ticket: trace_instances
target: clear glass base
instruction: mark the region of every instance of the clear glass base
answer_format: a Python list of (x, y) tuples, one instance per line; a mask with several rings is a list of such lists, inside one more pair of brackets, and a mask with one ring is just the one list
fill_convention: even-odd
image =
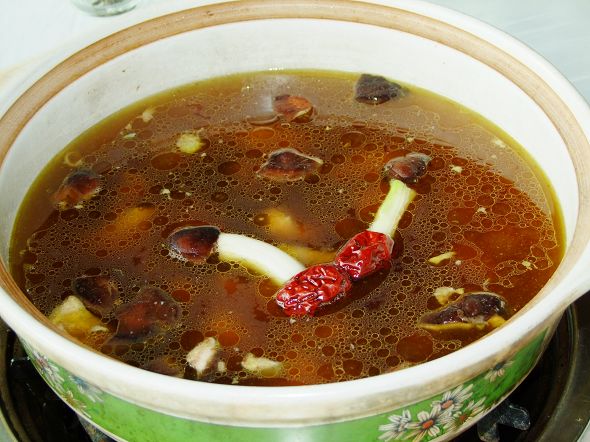
[(72, 3), (82, 10), (90, 14), (98, 16), (107, 16), (119, 14), (133, 9), (141, 0), (72, 0)]

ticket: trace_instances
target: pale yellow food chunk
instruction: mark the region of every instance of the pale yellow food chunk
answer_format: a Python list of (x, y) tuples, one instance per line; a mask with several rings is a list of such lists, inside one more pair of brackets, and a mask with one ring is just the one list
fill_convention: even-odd
[(265, 212), (267, 219), (267, 226), (270, 232), (274, 237), (285, 240), (294, 240), (300, 238), (304, 233), (304, 225), (288, 213), (282, 210), (275, 208), (268, 208)]
[(147, 123), (152, 120), (155, 112), (155, 108), (153, 107), (148, 107), (142, 112), (141, 117), (142, 121), (145, 123)]
[(132, 207), (124, 210), (115, 222), (115, 226), (118, 231), (124, 230), (126, 231), (132, 228), (137, 228), (143, 221), (147, 221), (151, 217), (155, 210), (155, 207), (151, 205), (139, 205), (141, 206)]
[(100, 319), (87, 310), (83, 303), (76, 296), (69, 296), (59, 305), (53, 310), (49, 316), (49, 320), (59, 328), (63, 330), (73, 337), (83, 340), (93, 333), (109, 332), (109, 329), (104, 325)]
[(439, 287), (435, 290), (434, 295), (439, 303), (439, 304), (444, 305), (448, 303), (450, 298), (453, 294), (457, 294), (461, 295), (465, 293), (463, 288), (456, 289), (452, 287), (442, 286), (444, 287)]
[(190, 366), (196, 371), (198, 376), (201, 376), (211, 365), (218, 352), (219, 345), (216, 339), (212, 337), (208, 337), (198, 344), (187, 354), (186, 359)]
[(467, 323), (461, 322), (450, 322), (452, 323), (440, 324), (418, 323), (417, 326), (427, 330), (438, 332), (445, 331), (456, 331), (463, 330), (467, 331), (469, 330), (476, 329), (481, 330), (485, 328), (486, 323), (475, 323), (471, 322)]
[(487, 322), (491, 327), (496, 328), (504, 324), (506, 321), (503, 317), (497, 314), (495, 314), (487, 320)]
[(241, 363), (242, 367), (249, 372), (258, 376), (265, 377), (275, 377), (279, 375), (282, 369), (282, 365), (281, 363), (267, 358), (254, 356), (252, 353), (248, 353), (244, 358)]
[(438, 265), (445, 261), (449, 260), (454, 256), (457, 254), (453, 251), (449, 251), (430, 258), (428, 260), (429, 263), (434, 265)]
[(176, 145), (182, 153), (193, 154), (199, 151), (204, 145), (202, 140), (198, 133), (188, 132), (181, 134), (176, 141)]

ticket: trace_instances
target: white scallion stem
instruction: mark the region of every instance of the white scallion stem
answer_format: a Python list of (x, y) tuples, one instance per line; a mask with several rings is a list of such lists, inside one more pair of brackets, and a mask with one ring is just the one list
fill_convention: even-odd
[(397, 228), (400, 220), (410, 203), (414, 199), (416, 192), (401, 181), (397, 180), (391, 180), (389, 191), (377, 212), (373, 221), (367, 230), (383, 233), (392, 236)]
[(277, 284), (282, 285), (298, 273), (306, 269), (299, 261), (271, 244), (239, 234), (221, 233), (217, 242), (217, 248), (220, 258), (225, 261), (236, 261), (253, 270), (269, 277)]

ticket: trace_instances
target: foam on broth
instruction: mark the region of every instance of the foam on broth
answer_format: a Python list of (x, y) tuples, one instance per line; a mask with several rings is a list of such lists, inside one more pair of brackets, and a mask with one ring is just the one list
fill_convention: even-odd
[[(492, 291), (505, 297), (513, 309), (518, 310), (540, 290), (558, 265), (563, 251), (562, 223), (551, 190), (538, 169), (513, 140), (495, 126), (457, 104), (413, 86), (404, 97), (375, 106), (354, 102), (353, 91), (358, 74), (280, 71), (236, 75), (197, 83), (152, 97), (123, 110), (85, 132), (53, 160), (32, 186), (17, 216), (11, 247), (11, 272), (37, 307), (46, 315), (72, 292), (72, 279), (84, 275), (111, 275), (122, 293), (118, 305), (128, 302), (146, 285), (159, 287), (170, 294), (183, 306), (179, 325), (143, 342), (112, 345), (102, 338), (89, 341), (100, 351), (134, 365), (145, 366), (162, 357), (182, 370), (184, 377), (196, 379), (196, 372), (185, 363), (186, 353), (208, 336), (214, 336), (221, 346), (218, 357), (226, 370), (212, 369), (198, 379), (214, 382), (262, 385), (309, 384), (340, 381), (380, 374), (442, 356), (468, 344), (488, 331), (431, 333), (415, 326), (419, 317), (438, 306), (432, 294), (441, 286)], [(305, 246), (330, 256), (349, 238), (367, 227), (389, 187), (380, 170), (389, 159), (414, 151), (432, 156), (427, 175), (413, 188), (419, 193), (402, 220), (394, 239), (398, 254), (391, 267), (357, 283), (348, 297), (319, 311), (314, 318), (288, 319), (274, 303), (275, 284), (235, 263), (221, 262), (213, 257), (200, 266), (171, 257), (164, 241), (176, 226), (210, 224), (226, 232), (247, 234), (282, 247)], [(321, 170), (300, 181), (283, 183), (257, 178), (255, 172), (271, 151), (288, 146), (324, 160)], [(50, 198), (68, 173), (79, 166), (90, 169), (104, 177), (101, 193), (78, 208), (56, 211)], [(315, 112), (310, 122), (272, 121), (272, 99), (283, 94), (304, 96), (314, 104)], [(247, 352), (283, 363), (279, 377), (259, 378), (245, 371), (241, 363)], [(184, 154), (175, 145), (179, 135), (188, 131), (198, 133), (205, 145), (195, 154)], [(277, 232), (272, 226), (272, 209), (289, 214), (296, 224), (296, 233)], [(436, 267), (428, 262), (428, 258), (452, 250), (457, 254)], [(114, 315), (106, 314), (103, 323), (116, 329)], [(136, 208), (146, 209), (142, 218), (128, 216)]]

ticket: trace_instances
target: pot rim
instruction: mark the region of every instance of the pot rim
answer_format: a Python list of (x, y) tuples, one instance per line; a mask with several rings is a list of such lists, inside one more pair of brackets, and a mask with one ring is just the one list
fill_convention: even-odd
[[(155, 40), (193, 29), (236, 21), (272, 18), (318, 18), (362, 23), (411, 32), (461, 50), (508, 77), (542, 107), (564, 139), (578, 173), (579, 209), (573, 239), (559, 268), (537, 297), (506, 324), (472, 344), (438, 359), (394, 372), (357, 380), (328, 384), (291, 387), (264, 388), (264, 402), (269, 410), (286, 410), (290, 401), (303, 399), (309, 404), (339, 404), (392, 391), (398, 396), (392, 400), (405, 401), (405, 392), (438, 381), (435, 394), (483, 371), (489, 366), (508, 358), (547, 326), (549, 320), (560, 314), (573, 299), (571, 293), (578, 295), (585, 290), (575, 279), (583, 263), (575, 263), (584, 255), (583, 262), (587, 261), (586, 245), (590, 236), (590, 222), (590, 174), (583, 161), (582, 152), (590, 152), (590, 111), (585, 101), (553, 66), (520, 42), (498, 30), (472, 18), (439, 6), (412, 0), (375, 1), (371, 3), (341, 0), (336, 9), (330, 0), (285, 0), (279, 3), (265, 0), (242, 0), (238, 9), (230, 3), (218, 3), (189, 9), (158, 17), (115, 33), (70, 56), (42, 77), (18, 99), (0, 120), (0, 163), (4, 158), (19, 131), (41, 107), (71, 81), (116, 56)], [(246, 408), (260, 399), (261, 387), (211, 384), (164, 376), (130, 366), (77, 344), (51, 328), (48, 321), (26, 299), (8, 273), (6, 265), (2, 262), (0, 273), (4, 290), (21, 298), (22, 306), (6, 293), (0, 295), (0, 310), (7, 323), (27, 340), (42, 342), (51, 358), (92, 383), (94, 379), (106, 379), (105, 372), (114, 381), (98, 383), (107, 391), (141, 405), (175, 414), (179, 413), (177, 409), (146, 401), (128, 392), (148, 388), (154, 391), (167, 391), (170, 397), (187, 398), (198, 395), (200, 400)], [(273, 425), (288, 425), (302, 423), (287, 415), (279, 422), (275, 416), (265, 416), (256, 421), (243, 422), (252, 426), (271, 418)], [(434, 394), (427, 387), (421, 397), (412, 393), (411, 402), (416, 402)], [(434, 33), (440, 26), (450, 29), (455, 37)], [(349, 419), (354, 416), (340, 415), (330, 417), (332, 421)], [(401, 15), (408, 21), (403, 27), (393, 19)], [(456, 368), (469, 360), (459, 375)], [(365, 410), (365, 414), (376, 414), (376, 410)], [(50, 82), (57, 82), (58, 86), (49, 87)], [(533, 95), (540, 90), (547, 95)], [(146, 30), (155, 31), (150, 38)], [(412, 28), (417, 21), (422, 27)]]

